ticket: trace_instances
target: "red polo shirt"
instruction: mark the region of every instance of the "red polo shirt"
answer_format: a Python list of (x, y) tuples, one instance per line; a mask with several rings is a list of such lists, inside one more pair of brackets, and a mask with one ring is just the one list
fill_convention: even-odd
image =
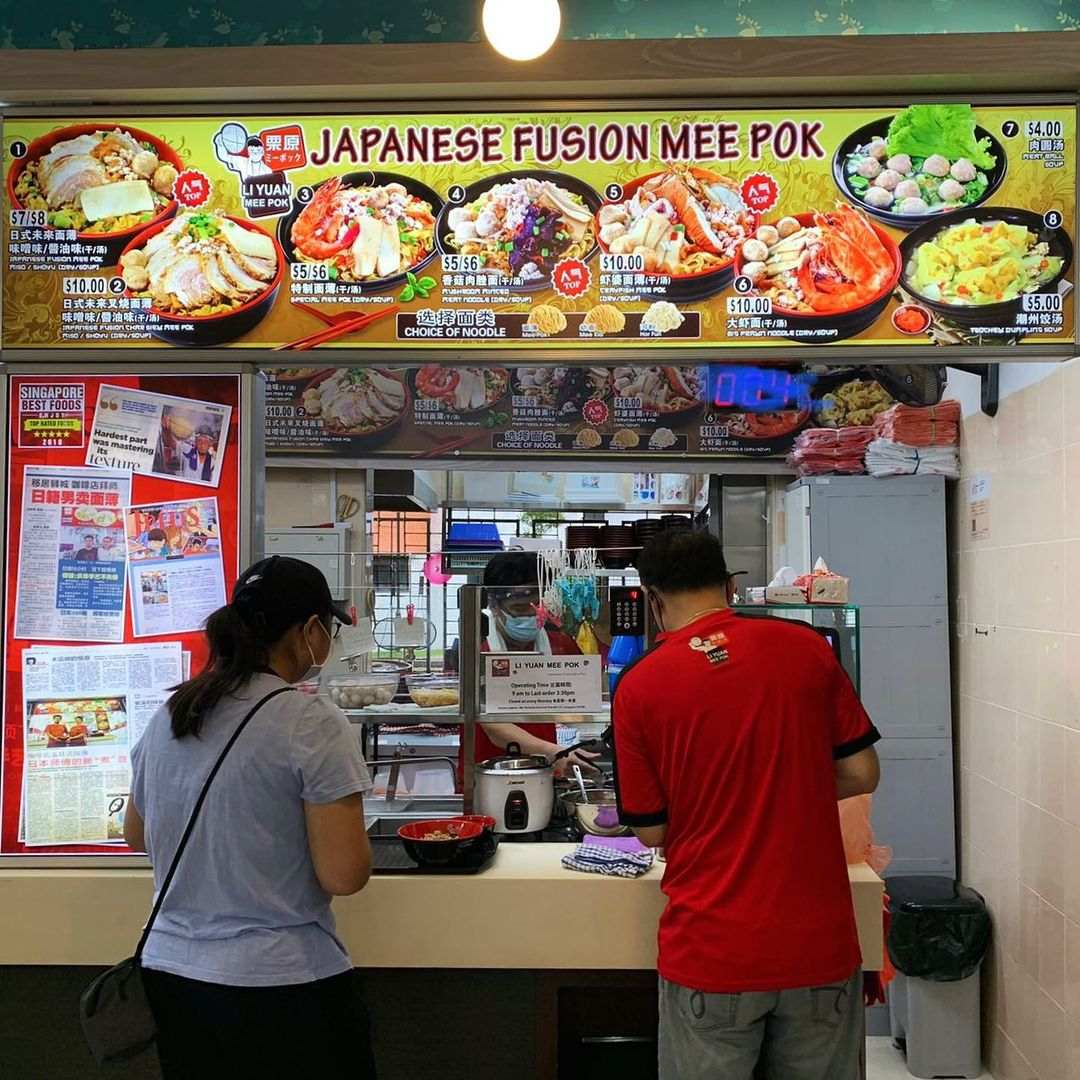
[(706, 615), (680, 630), (659, 636), (658, 646), (625, 671), (618, 684), (613, 713), (617, 787), (621, 820), (630, 825), (667, 824), (663, 889), (669, 900), (659, 928), (659, 972), (667, 980), (705, 992), (771, 991), (826, 984), (849, 978), (861, 961), (837, 807), (834, 761), (871, 746), (880, 737), (824, 638), (799, 621), (741, 616), (727, 610)]

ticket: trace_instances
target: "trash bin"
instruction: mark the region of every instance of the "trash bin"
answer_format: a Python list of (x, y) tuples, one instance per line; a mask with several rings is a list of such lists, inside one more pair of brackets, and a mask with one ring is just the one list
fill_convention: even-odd
[(891, 1030), (896, 1044), (906, 1052), (908, 1073), (923, 1080), (942, 1078), (978, 1078), (981, 1074), (980, 1009), (980, 967), (991, 937), (991, 919), (982, 895), (950, 878), (935, 876), (900, 876), (885, 880), (892, 922), (886, 945), (897, 975), (889, 990)]

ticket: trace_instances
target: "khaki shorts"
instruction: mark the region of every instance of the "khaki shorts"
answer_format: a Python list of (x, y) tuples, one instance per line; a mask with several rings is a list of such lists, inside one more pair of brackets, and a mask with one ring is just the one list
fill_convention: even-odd
[(697, 991), (660, 979), (659, 1080), (753, 1080), (757, 1076), (773, 1080), (857, 1080), (864, 1075), (865, 1031), (861, 969), (844, 982), (826, 986), (771, 992), (716, 994)]

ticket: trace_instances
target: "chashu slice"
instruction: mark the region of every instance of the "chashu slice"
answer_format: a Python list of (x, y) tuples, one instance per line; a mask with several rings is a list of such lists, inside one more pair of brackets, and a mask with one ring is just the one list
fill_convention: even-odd
[(71, 155), (59, 159), (54, 167), (41, 174), (42, 186), (50, 207), (55, 208), (65, 204), (75, 202), (83, 190), (104, 185), (107, 181), (107, 174), (104, 165), (95, 158), (85, 155)]
[(203, 271), (202, 262), (197, 254), (192, 253), (181, 256), (170, 264), (161, 282), (161, 290), (175, 297), (180, 308), (189, 312), (215, 301), (215, 292)]
[(247, 295), (258, 293), (266, 287), (264, 283), (248, 275), (228, 251), (218, 251), (217, 258), (219, 267), (224, 276), (239, 290)]
[(221, 234), (233, 251), (250, 258), (265, 260), (274, 263), (276, 269), (276, 252), (273, 240), (263, 233), (247, 229), (224, 217), (219, 224)]
[(234, 250), (229, 253), (236, 263), (250, 276), (264, 282), (270, 282), (278, 271), (276, 261), (269, 261), (265, 259), (248, 256), (238, 251)]
[(201, 258), (202, 268), (208, 282), (218, 295), (227, 299), (236, 301), (244, 299), (246, 294), (236, 288), (222, 272), (216, 258), (213, 254), (203, 254)]

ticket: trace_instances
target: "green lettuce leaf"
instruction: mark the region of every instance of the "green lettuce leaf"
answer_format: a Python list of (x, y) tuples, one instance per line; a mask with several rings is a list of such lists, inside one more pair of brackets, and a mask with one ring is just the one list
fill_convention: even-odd
[(954, 162), (961, 158), (968, 158), (977, 168), (990, 169), (996, 165), (996, 158), (990, 152), (990, 142), (988, 138), (977, 139), (975, 133), (975, 115), (971, 105), (955, 104), (920, 104), (911, 106), (894, 117), (890, 124), (887, 137), (889, 155), (906, 154), (913, 158), (925, 158), (938, 153)]

